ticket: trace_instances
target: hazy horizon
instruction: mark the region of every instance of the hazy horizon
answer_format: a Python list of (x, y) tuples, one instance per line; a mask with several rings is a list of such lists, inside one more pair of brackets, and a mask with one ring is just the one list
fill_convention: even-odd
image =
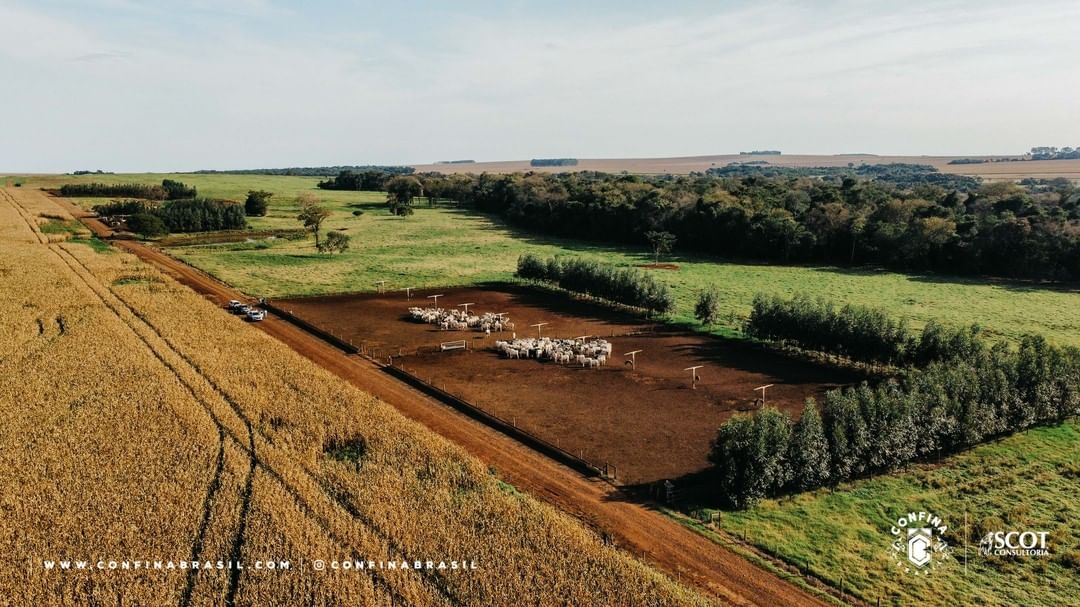
[(541, 157), (646, 158), (716, 155), (775, 148), (787, 155), (865, 154), (919, 156), (1017, 155), (1034, 146), (1080, 146), (1080, 74), (1073, 58), (1080, 56), (1080, 5), (1069, 2), (911, 2), (899, 7), (886, 2), (670, 2), (662, 6), (641, 2), (462, 2), (447, 8), (420, 3), (274, 2), (270, 0), (196, 1), (177, 3), (100, 0), (84, 2), (0, 0), (0, 64), (6, 88), (0, 99), (0, 172), (97, 170), (129, 172), (372, 164), (425, 164), (447, 160), (506, 161)]

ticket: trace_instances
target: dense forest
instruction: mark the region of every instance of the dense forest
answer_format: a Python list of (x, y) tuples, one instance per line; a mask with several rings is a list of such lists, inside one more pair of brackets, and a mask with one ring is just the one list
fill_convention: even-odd
[(152, 212), (162, 219), (169, 232), (196, 232), (237, 229), (246, 228), (246, 218), (244, 205), (233, 202), (199, 198), (168, 201)]
[(92, 209), (100, 216), (126, 216), (128, 220), (128, 228), (132, 231), (147, 237), (158, 236), (168, 233), (178, 233), (242, 229), (246, 227), (245, 206), (236, 202), (199, 198), (189, 198), (162, 202), (135, 199), (127, 200), (115, 200), (107, 204), (95, 205)]
[[(679, 249), (733, 258), (786, 263), (814, 263), (885, 266), (900, 270), (1064, 280), (1080, 279), (1080, 191), (1067, 180), (1053, 180), (1032, 188), (1006, 182), (980, 183), (974, 179), (943, 174), (917, 165), (868, 165), (842, 169), (796, 169), (774, 176), (745, 175), (637, 176), (587, 172), (561, 173), (417, 175), (426, 198), (455, 200), (483, 211), (501, 214), (511, 222), (541, 232), (584, 239), (644, 244), (648, 232), (661, 230), (675, 234)], [(751, 164), (740, 171), (775, 169)]]
[(838, 179), (849, 178), (875, 180), (889, 183), (898, 188), (908, 189), (924, 185), (936, 185), (946, 189), (965, 190), (976, 188), (979, 184), (979, 180), (971, 177), (940, 172), (928, 165), (896, 164), (862, 164), (845, 167), (792, 167), (771, 165), (761, 161), (749, 161), (707, 169), (706, 175), (718, 177), (733, 177), (737, 178), (756, 177), (779, 178), (829, 178)]

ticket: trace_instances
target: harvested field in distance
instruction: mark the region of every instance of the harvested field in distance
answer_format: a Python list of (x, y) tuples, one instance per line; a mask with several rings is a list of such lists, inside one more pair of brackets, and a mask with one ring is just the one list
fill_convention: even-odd
[(953, 160), (967, 158), (1006, 158), (1011, 156), (1003, 155), (990, 157), (972, 156), (906, 156), (863, 154), (821, 155), (754, 155), (723, 154), (711, 155), (658, 158), (580, 159), (575, 166), (532, 167), (529, 160), (480, 162), (461, 164), (422, 164), (412, 165), (418, 172), (432, 171), (446, 173), (479, 173), (594, 171), (614, 173), (626, 172), (640, 174), (686, 174), (692, 172), (700, 172), (734, 163), (763, 162), (774, 166), (797, 167), (843, 167), (848, 165), (901, 163), (930, 165), (945, 173), (976, 176), (991, 180), (1020, 179), (1028, 177), (1080, 179), (1080, 160), (1058, 160), (993, 162), (966, 164), (948, 164)]
[[(663, 328), (635, 318), (559, 294), (519, 286), (505, 285), (486, 288), (424, 289), (407, 301), (405, 292), (276, 300), (275, 304), (383, 358), (393, 354), (408, 372), (602, 467), (606, 462), (616, 466), (621, 483), (637, 484), (699, 472), (708, 466), (707, 451), (718, 426), (735, 413), (755, 408), (755, 387), (775, 383), (767, 392), (768, 404), (798, 412), (807, 396), (820, 397), (826, 390), (860, 379), (852, 374), (771, 354), (749, 345)], [(407, 318), (408, 306), (430, 306), (432, 294), (440, 294), (439, 307), (450, 308), (471, 301), (470, 312), (507, 312), (518, 337), (536, 336), (535, 323), (547, 323), (542, 335), (563, 338), (591, 335), (605, 338), (614, 345), (613, 357), (598, 370), (535, 360), (508, 360), (488, 348), (498, 339), (511, 339), (511, 331), (488, 336), (476, 331), (447, 331)], [(439, 352), (439, 343), (465, 339), (472, 350)], [(696, 389), (691, 389), (688, 366), (703, 365)], [(624, 352), (641, 349), (635, 370), (625, 364)]]

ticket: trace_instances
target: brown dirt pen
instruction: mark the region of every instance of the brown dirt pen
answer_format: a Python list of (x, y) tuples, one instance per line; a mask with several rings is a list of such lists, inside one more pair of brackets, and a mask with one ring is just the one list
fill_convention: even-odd
[[(367, 352), (385, 361), (388, 357), (418, 377), (601, 467), (606, 463), (614, 465), (620, 482), (634, 484), (691, 474), (706, 469), (709, 444), (718, 426), (736, 412), (755, 408), (756, 387), (768, 384), (767, 403), (788, 410), (799, 410), (807, 396), (820, 397), (827, 390), (858, 378), (837, 370), (790, 359), (743, 344), (667, 328), (562, 295), (511, 285), (493, 287), (425, 290), (407, 300), (405, 292), (276, 300), (277, 305), (364, 348)], [(590, 335), (603, 337), (615, 346), (607, 366), (596, 369), (534, 360), (507, 360), (488, 348), (498, 339), (510, 339), (511, 331), (487, 336), (475, 331), (445, 331), (407, 318), (407, 306), (430, 306), (432, 294), (440, 294), (440, 308), (473, 301), (472, 312), (507, 312), (519, 337), (536, 337), (532, 324), (544, 322), (543, 335), (562, 338)], [(465, 338), (470, 351), (439, 352), (438, 343)], [(636, 370), (624, 362), (623, 353), (639, 349)], [(696, 389), (691, 389), (689, 367), (702, 364)]]

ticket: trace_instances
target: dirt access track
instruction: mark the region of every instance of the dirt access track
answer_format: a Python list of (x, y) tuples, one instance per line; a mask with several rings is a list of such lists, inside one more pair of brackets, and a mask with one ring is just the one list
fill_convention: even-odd
[[(590, 479), (453, 410), (398, 381), (363, 358), (346, 356), (339, 350), (280, 319), (272, 318), (254, 325), (348, 382), (396, 407), (403, 414), (457, 444), (488, 465), (493, 466), (506, 481), (590, 525), (608, 531), (617, 545), (673, 577), (691, 584), (729, 604), (767, 607), (782, 606), (823, 606), (837, 603), (830, 595), (817, 596), (783, 578), (763, 570), (738, 555), (640, 503), (628, 501), (619, 490), (602, 481)], [(112, 244), (135, 255), (218, 304), (232, 299), (249, 300), (244, 294), (154, 248), (137, 242), (116, 240)], [(63, 199), (56, 199), (100, 237), (112, 235), (106, 226)]]
[[(773, 354), (751, 344), (717, 339), (652, 323), (562, 294), (521, 285), (501, 284), (482, 287), (434, 289), (420, 291), (346, 295), (275, 300), (274, 304), (337, 336), (358, 345), (383, 360), (392, 355), (396, 365), (420, 379), (590, 462), (597, 469), (613, 469), (620, 484), (637, 485), (698, 473), (710, 466), (707, 457), (716, 429), (736, 412), (754, 410), (759, 393), (754, 388), (767, 385), (766, 402), (797, 415), (808, 396), (821, 400), (825, 391), (859, 380), (854, 375)], [(491, 348), (497, 339), (538, 335), (534, 323), (543, 323), (542, 335), (565, 339), (588, 335), (602, 337), (613, 345), (613, 355), (605, 366), (594, 368), (528, 359), (505, 359)], [(471, 313), (502, 312), (515, 324), (514, 329), (490, 335), (473, 330), (450, 331), (412, 320), (406, 312), (410, 305), (430, 306), (433, 294), (440, 294), (439, 306), (445, 309), (469, 302)], [(441, 351), (439, 343), (464, 339), (470, 349)], [(699, 379), (692, 388), (689, 368), (696, 366)], [(632, 368), (626, 352), (637, 352)]]

